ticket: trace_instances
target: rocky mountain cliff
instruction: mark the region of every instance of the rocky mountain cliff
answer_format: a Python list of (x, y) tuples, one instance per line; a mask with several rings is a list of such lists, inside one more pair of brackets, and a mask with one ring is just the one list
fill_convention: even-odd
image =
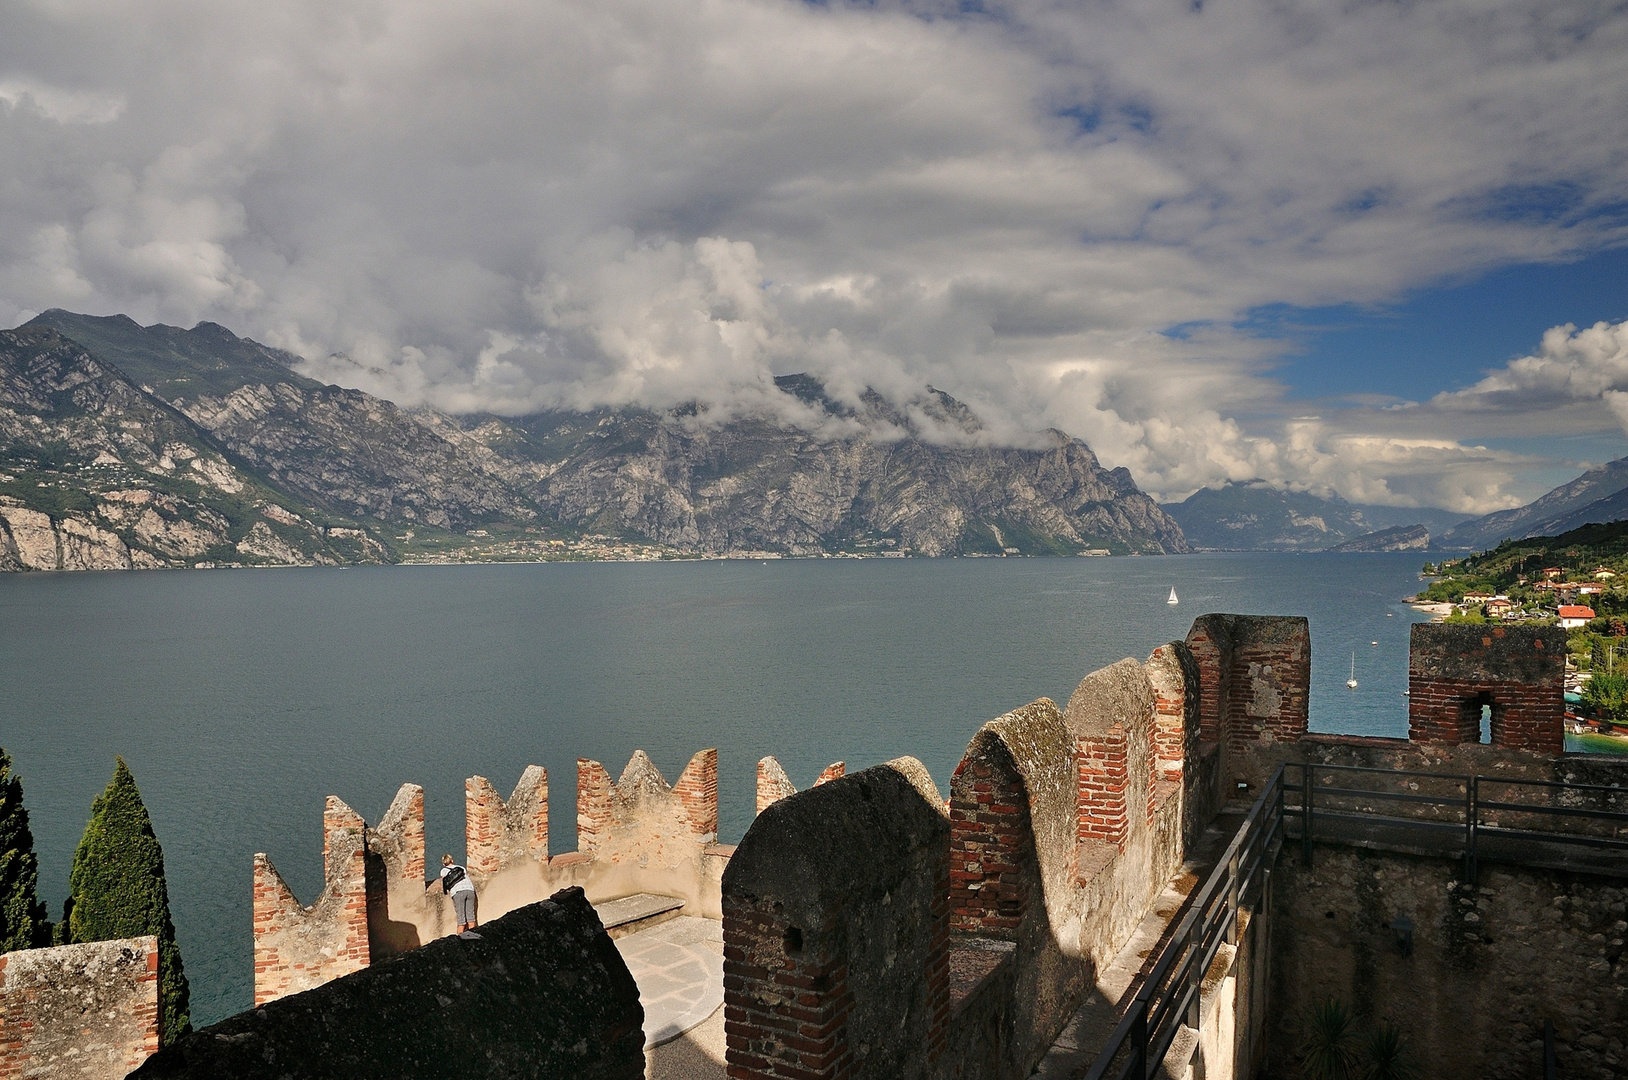
[(132, 383), (120, 370), (46, 326), (32, 326), (0, 333), (0, 569), (122, 569), (220, 562), (289, 564), (381, 561), (387, 554), (374, 538), (350, 523), (318, 523), (304, 507), (223, 453), (185, 416)]
[[(751, 418), (710, 426), (689, 415), (618, 411), (590, 418), (553, 414), (520, 422), (542, 442), (531, 454), (550, 471), (531, 491), (538, 505), (558, 521), (596, 531), (630, 531), (679, 548), (718, 552), (765, 548), (806, 555), (830, 550), (897, 549), (926, 554), (1074, 554), (1086, 549), (1164, 553), (1188, 551), (1179, 527), (1122, 470), (1104, 471), (1085, 442), (1051, 430), (1041, 450), (931, 443), (906, 414), (870, 393), (852, 434), (837, 437)], [(961, 402), (930, 389), (921, 402), (928, 414), (969, 417)], [(806, 375), (777, 379), (787, 393), (818, 388)], [(821, 399), (827, 415), (837, 417), (843, 411)], [(877, 438), (879, 428), (904, 437)]]
[(1523, 507), (1497, 512), (1464, 522), (1442, 535), (1438, 541), (1442, 547), (1463, 550), (1481, 550), (1493, 548), (1504, 540), (1557, 535), (1588, 524), (1612, 522), (1628, 517), (1628, 458), (1621, 458), (1587, 471), (1574, 480), (1556, 488)]
[[(295, 372), (296, 358), (204, 322), (191, 330), (51, 310), (0, 340), (0, 378), (8, 388), (0, 417), (0, 520), (24, 523), (0, 526), (0, 566), (88, 566), (64, 536), (93, 527), (109, 535), (96, 566), (385, 560), (400, 557), (416, 532), (477, 533), (506, 528), (538, 536), (609, 534), (645, 539), (679, 553), (783, 552), (787, 553), (1070, 554), (1092, 549), (1120, 552), (1186, 552), (1182, 529), (1120, 469), (1104, 470), (1086, 443), (1052, 430), (1034, 450), (979, 445), (977, 419), (965, 405), (931, 388), (905, 409), (869, 392), (858, 409), (838, 406), (811, 376), (783, 376), (779, 388), (813, 408), (801, 426), (765, 417), (712, 422), (698, 406), (661, 413), (634, 408), (502, 418), (407, 410), (362, 392), (322, 385)], [(16, 536), (48, 529), (52, 545), (30, 542), (26, 559)], [(189, 539), (155, 540), (156, 519)]]
[(1409, 526), (1399, 526), (1366, 534), (1327, 549), (1337, 553), (1360, 553), (1428, 550), (1430, 543), (1430, 534), (1423, 524)]

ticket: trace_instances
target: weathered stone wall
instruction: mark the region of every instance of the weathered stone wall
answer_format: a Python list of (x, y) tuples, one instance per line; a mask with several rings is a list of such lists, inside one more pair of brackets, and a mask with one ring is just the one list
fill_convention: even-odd
[(548, 860), (548, 790), (546, 769), (533, 765), (526, 768), (507, 802), (502, 798), (487, 778), (477, 775), (466, 780), (466, 866), (472, 875), (494, 875), (511, 864), (527, 860)]
[[(1628, 963), (1623, 962), (1628, 925), (1628, 891), (1620, 884), (1550, 871), (1482, 866), (1479, 889), (1461, 884), (1454, 861), (1318, 844), (1309, 870), (1287, 851), (1279, 863), (1275, 890), (1274, 1010), (1269, 1042), (1271, 1076), (1296, 1077), (1308, 1006), (1332, 996), (1370, 1017), (1399, 1023), (1410, 1040), (1419, 1075), (1446, 1080), (1521, 1080), (1542, 1075), (1541, 1032), (1545, 1018), (1556, 1024), (1559, 1075), (1580, 1080), (1606, 1080), (1628, 1074)], [(1404, 916), (1412, 922), (1412, 954), (1404, 954), (1391, 925)]]
[[(758, 762), (756, 778), (756, 813), (760, 813), (772, 803), (796, 793), (797, 789), (777, 759), (771, 755), (763, 758)], [(844, 776), (846, 772), (845, 762), (838, 761), (826, 767), (815, 781), (816, 786)]]
[[(1288, 762), (1419, 772), (1449, 777), (1480, 775), (1482, 799), (1544, 806), (1555, 805), (1628, 813), (1628, 757), (1598, 754), (1548, 754), (1489, 745), (1418, 743), (1406, 739), (1312, 734), (1294, 743), (1256, 744), (1233, 758), (1235, 780), (1257, 790), (1280, 764)], [(1518, 824), (1560, 831), (1612, 831), (1613, 825), (1596, 821), (1548, 817), (1540, 823), (1535, 819)], [(1413, 804), (1408, 811), (1409, 815), (1462, 821), (1463, 809), (1455, 804), (1436, 811), (1424, 804)], [(1517, 784), (1522, 780), (1615, 788), (1619, 790), (1561, 792), (1551, 788)], [(1348, 786), (1385, 785), (1386, 777), (1360, 776), (1337, 781)], [(1423, 781), (1437, 795), (1449, 790), (1437, 781)], [(1287, 777), (1291, 787), (1301, 781), (1298, 768)], [(1419, 785), (1420, 777), (1406, 782)], [(1462, 793), (1461, 785), (1451, 791)]]
[(949, 807), (951, 826), (951, 928), (957, 942), (976, 937), (1013, 942), (1011, 973), (1000, 982), (1007, 996), (980, 1008), (999, 1017), (998, 1066), (985, 1076), (1026, 1076), (1089, 989), (1093, 959), (1082, 952), (1079, 929), (1084, 899), (1079, 880), (1074, 739), (1062, 714), (1051, 701), (1044, 699), (985, 724), (973, 739), (952, 780)]
[[(721, 877), (731, 849), (715, 844), (717, 824), (716, 750), (695, 754), (677, 784), (669, 786), (647, 756), (637, 751), (617, 781), (597, 761), (579, 761), (579, 851), (548, 857), (547, 775), (539, 766), (529, 766), (506, 801), (484, 776), (466, 781), (467, 864), (478, 891), (478, 916), (483, 923), (572, 885), (583, 888), (593, 903), (642, 891), (669, 894), (685, 900), (685, 914), (721, 917)], [(330, 797), (325, 815), (325, 887), (313, 905), (302, 907), (264, 854), (254, 857), (256, 1004), (311, 988), (456, 931), (450, 900), (428, 881), (424, 835), (423, 788), (404, 784), (375, 829), (337, 798)]]
[(949, 1007), (949, 824), (939, 795), (919, 762), (902, 758), (777, 801), (755, 819), (725, 872), (723, 901), (727, 1059), (730, 1076), (807, 1080), (818, 1077), (866, 1077), (926, 1080), (943, 1051)]
[(324, 889), (312, 906), (302, 906), (263, 852), (254, 855), (253, 918), (256, 1005), (305, 990), (366, 967), (371, 960), (367, 879), (367, 829), (362, 817), (339, 799), (329, 795), (324, 812)]
[(1310, 675), (1309, 623), (1304, 617), (1207, 614), (1196, 619), (1186, 641), (1198, 669), (1201, 688), (1199, 739), (1229, 746), (1260, 740), (1294, 741), (1307, 731)]
[(596, 1080), (635, 1080), (644, 1076), (643, 1015), (635, 983), (582, 891), (571, 888), (484, 926), (480, 941), (449, 937), (316, 988), (240, 1014), (185, 1037), (152, 1057), (132, 1076), (143, 1078), (232, 1078), (250, 1080), (440, 1076)]
[(0, 1080), (30, 1077), (82, 1077), (88, 1080), (119, 1080), (159, 1048), (158, 946), (156, 937), (143, 937), (11, 952), (0, 956)]
[(1492, 745), (1559, 755), (1563, 749), (1565, 635), (1555, 627), (1415, 624), (1411, 632), (1409, 667), (1409, 736), (1414, 742), (1451, 745), (1480, 742), (1481, 707), (1490, 705)]

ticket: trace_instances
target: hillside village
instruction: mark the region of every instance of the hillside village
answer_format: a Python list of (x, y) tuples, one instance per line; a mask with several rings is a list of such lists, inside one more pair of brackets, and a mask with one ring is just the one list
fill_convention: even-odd
[(1424, 567), (1425, 574), (1436, 578), (1415, 600), (1447, 615), (1445, 621), (1453, 623), (1526, 624), (1553, 625), (1567, 634), (1567, 700), (1577, 711), (1568, 719), (1574, 731), (1588, 727), (1607, 732), (1628, 722), (1628, 666), (1621, 675), (1614, 670), (1620, 653), (1628, 661), (1628, 522), (1588, 525), (1557, 536), (1505, 541), (1493, 550)]

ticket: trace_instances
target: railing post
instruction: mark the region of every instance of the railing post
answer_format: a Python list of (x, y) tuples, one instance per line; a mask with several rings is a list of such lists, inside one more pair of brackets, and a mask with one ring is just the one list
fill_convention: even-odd
[(1477, 842), (1478, 836), (1478, 775), (1472, 774), (1468, 779), (1466, 785), (1466, 883), (1473, 885), (1477, 884), (1478, 876)]
[(1133, 1005), (1135, 1011), (1130, 1037), (1132, 1048), (1132, 1069), (1129, 1075), (1137, 1080), (1148, 1080), (1148, 1057), (1149, 1043), (1148, 1018), (1149, 1004), (1147, 1000), (1139, 995)]
[(1225, 927), (1225, 940), (1227, 944), (1237, 945), (1237, 926), (1240, 907), (1239, 872), (1239, 852), (1235, 849), (1229, 861), (1228, 897), (1227, 914), (1228, 921)]
[(1302, 844), (1302, 864), (1309, 867), (1312, 863), (1313, 794), (1314, 780), (1312, 769), (1309, 763), (1302, 763), (1302, 827), (1303, 831)]
[(1555, 1032), (1552, 1020), (1545, 1019), (1543, 1029), (1543, 1068), (1544, 1080), (1557, 1080), (1557, 1063), (1555, 1049)]

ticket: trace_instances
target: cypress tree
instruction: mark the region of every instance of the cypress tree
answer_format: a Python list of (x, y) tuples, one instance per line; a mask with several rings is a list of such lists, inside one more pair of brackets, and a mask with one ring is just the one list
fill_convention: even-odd
[(0, 953), (50, 944), (51, 932), (45, 905), (37, 899), (38, 865), (20, 778), (13, 772), (11, 758), (0, 748)]
[(189, 1030), (189, 991), (169, 910), (162, 851), (134, 780), (122, 758), (117, 758), (113, 777), (104, 792), (94, 800), (91, 816), (74, 857), (70, 880), (70, 896), (64, 911), (65, 941), (79, 943), (156, 934), (159, 948), (160, 1041), (166, 1045)]

